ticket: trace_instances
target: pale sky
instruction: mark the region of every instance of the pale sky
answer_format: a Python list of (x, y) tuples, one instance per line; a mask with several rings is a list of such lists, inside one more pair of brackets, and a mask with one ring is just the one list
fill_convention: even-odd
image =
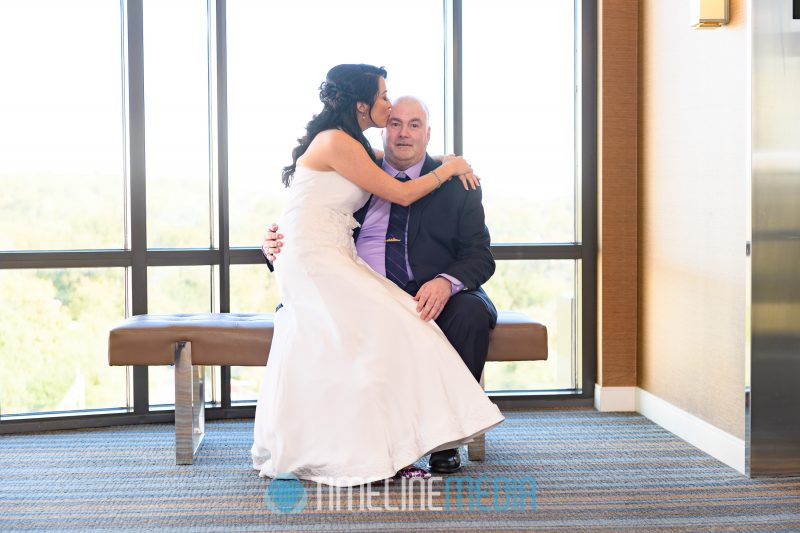
[[(389, 95), (414, 94), (426, 100), (431, 112), (432, 139), (429, 152), (444, 153), (444, 40), (442, 3), (431, 0), (356, 1), (298, 0), (272, 1), (228, 0), (229, 153), (231, 196), (281, 195), (280, 172), (311, 114), (319, 111), (318, 87), (329, 67), (343, 62), (365, 62), (387, 67)], [(574, 7), (570, 1), (464, 0), (464, 154), (484, 180), (485, 204), (490, 215), (493, 199), (505, 209), (523, 208), (529, 199), (572, 197), (574, 184)], [(0, 175), (45, 173), (121, 175), (123, 168), (120, 3), (114, 0), (0, 0), (0, 71), (5, 76), (0, 88)], [(144, 0), (146, 143), (148, 178), (181, 178), (201, 192), (208, 189), (208, 56), (205, 0)], [(379, 148), (380, 133), (373, 129), (367, 136)]]

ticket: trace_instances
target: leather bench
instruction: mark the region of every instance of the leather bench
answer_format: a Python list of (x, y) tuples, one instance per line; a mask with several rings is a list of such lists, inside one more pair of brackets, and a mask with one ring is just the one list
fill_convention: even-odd
[[(204, 365), (235, 366), (265, 366), (272, 341), (275, 314), (207, 313), (202, 314), (144, 315), (133, 316), (111, 330), (109, 337), (109, 364), (113, 366), (142, 365), (175, 365), (176, 464), (191, 464), (204, 436)], [(488, 361), (516, 361), (547, 360), (547, 329), (521, 312), (500, 311), (496, 328), (491, 332)], [(468, 445), (468, 455), (471, 460), (483, 460), (485, 456), (485, 436), (481, 435)]]

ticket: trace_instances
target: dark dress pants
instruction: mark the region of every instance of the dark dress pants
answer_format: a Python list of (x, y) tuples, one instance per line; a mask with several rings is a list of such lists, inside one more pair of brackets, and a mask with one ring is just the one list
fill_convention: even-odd
[[(489, 336), (494, 320), (485, 303), (479, 296), (467, 291), (461, 291), (450, 298), (436, 321), (451, 344), (456, 350), (475, 379), (479, 382), (488, 354)], [(404, 289), (413, 296), (420, 288), (413, 279)]]
[(474, 294), (467, 292), (459, 292), (451, 297), (436, 321), (439, 326), (458, 353), (476, 380), (479, 381), (488, 355), (489, 336), (493, 322), (493, 318), (482, 299)]

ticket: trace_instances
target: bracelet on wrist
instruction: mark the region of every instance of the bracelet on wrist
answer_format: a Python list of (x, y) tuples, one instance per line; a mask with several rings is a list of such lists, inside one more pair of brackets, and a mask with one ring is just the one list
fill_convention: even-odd
[(431, 171), (438, 183), (437, 187), (435, 188), (437, 189), (442, 186), (443, 181), (442, 180), (437, 173), (435, 169), (434, 169)]

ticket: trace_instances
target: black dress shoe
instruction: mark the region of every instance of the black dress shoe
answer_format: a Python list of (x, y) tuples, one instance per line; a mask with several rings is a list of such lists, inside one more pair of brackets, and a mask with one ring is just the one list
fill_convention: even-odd
[(457, 448), (455, 449), (444, 450), (432, 453), (429, 460), (429, 466), (432, 473), (449, 474), (459, 471), (461, 464), (459, 452)]

